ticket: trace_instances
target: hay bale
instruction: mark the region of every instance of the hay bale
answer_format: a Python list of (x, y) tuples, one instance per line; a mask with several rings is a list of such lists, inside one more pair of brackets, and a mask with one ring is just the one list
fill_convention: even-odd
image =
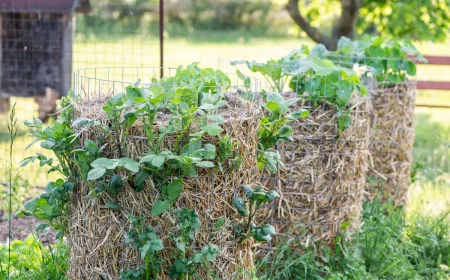
[[(209, 243), (217, 245), (220, 251), (216, 261), (211, 264), (211, 271), (198, 271), (200, 279), (209, 279), (215, 275), (223, 279), (245, 279), (245, 273), (253, 268), (253, 260), (250, 243), (237, 244), (233, 235), (233, 223), (239, 221), (240, 217), (234, 209), (231, 200), (241, 188), (241, 184), (255, 184), (260, 176), (256, 166), (258, 120), (257, 115), (260, 110), (249, 103), (233, 102), (234, 107), (220, 113), (225, 117), (226, 121), (221, 127), (236, 144), (236, 151), (242, 158), (242, 164), (236, 169), (231, 166), (223, 166), (223, 172), (216, 169), (200, 169), (198, 178), (188, 178), (183, 180), (183, 192), (174, 205), (174, 209), (188, 208), (195, 209), (202, 223), (202, 229), (197, 233), (194, 245), (198, 249)], [(168, 270), (173, 253), (177, 250), (170, 236), (175, 226), (173, 217), (169, 212), (158, 218), (150, 215), (151, 208), (158, 195), (158, 188), (154, 186), (151, 180), (147, 180), (145, 189), (138, 193), (126, 184), (118, 200), (123, 210), (119, 212), (113, 211), (105, 206), (105, 202), (109, 200), (106, 193), (95, 199), (86, 199), (90, 189), (86, 184), (81, 184), (75, 191), (73, 202), (71, 206), (72, 216), (69, 222), (69, 239), (71, 246), (70, 265), (68, 274), (70, 279), (117, 279), (121, 269), (142, 267), (137, 253), (130, 245), (125, 243), (125, 237), (130, 227), (125, 213), (143, 217), (156, 229), (166, 248), (162, 256), (166, 262), (160, 279), (169, 279)], [(132, 128), (124, 154), (138, 161), (149, 149), (145, 134), (138, 122)], [(76, 105), (76, 116), (99, 120), (106, 126), (109, 122), (101, 109), (104, 100), (90, 100), (90, 106), (85, 103)], [(99, 139), (104, 136), (98, 128), (92, 127), (80, 134), (81, 142), (87, 139)], [(107, 143), (103, 156), (109, 158), (118, 158), (115, 143)], [(163, 148), (170, 149), (175, 142), (170, 136), (163, 141)], [(221, 217), (225, 218), (226, 222), (219, 230), (215, 230), (215, 221)], [(203, 142), (217, 144), (217, 137), (203, 136)], [(157, 122), (153, 128), (155, 132), (164, 121), (164, 115)]]
[[(293, 129), (293, 135), (294, 141), (282, 143), (278, 148), (282, 160), (287, 168), (280, 169), (276, 175), (268, 174), (263, 181), (267, 188), (274, 188), (280, 194), (280, 198), (272, 206), (267, 208), (262, 217), (268, 220), (277, 228), (279, 235), (298, 238), (306, 243), (320, 241), (326, 244), (331, 244), (336, 236), (341, 230), (341, 225), (348, 221), (347, 230), (359, 228), (365, 181), (365, 176), (368, 165), (369, 117), (367, 98), (355, 97), (351, 102), (351, 127), (345, 130), (342, 134), (338, 135), (336, 110), (328, 105), (323, 105), (316, 109), (305, 104), (299, 106), (311, 111), (309, 117), (295, 121)], [(275, 240), (274, 245), (279, 241)]]
[(410, 172), (412, 161), (412, 154), (414, 134), (414, 115), (416, 91), (417, 89), (415, 80), (397, 84), (392, 87), (380, 88), (374, 91), (371, 98), (371, 102), (373, 107), (372, 122), (372, 132), (370, 146), (373, 162), (373, 168), (368, 175), (372, 178), (368, 185), (370, 194), (379, 193), (386, 199), (392, 198), (399, 205), (404, 205), (407, 199), (407, 194), (410, 183)]

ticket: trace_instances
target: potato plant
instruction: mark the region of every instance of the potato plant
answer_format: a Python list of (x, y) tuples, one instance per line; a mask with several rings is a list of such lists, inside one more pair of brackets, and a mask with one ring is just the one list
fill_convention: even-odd
[[(355, 91), (363, 96), (367, 94), (367, 90), (361, 83), (360, 79), (356, 73), (350, 69), (337, 66), (331, 61), (325, 58), (327, 50), (320, 45), (310, 52), (309, 48), (305, 46), (298, 50), (295, 50), (286, 56), (278, 60), (271, 59), (265, 63), (261, 63), (246, 61), (234, 61), (231, 65), (246, 64), (251, 71), (260, 73), (265, 77), (272, 91), (283, 94), (286, 82), (289, 80), (289, 86), (294, 92), (298, 94), (299, 99), (291, 99), (292, 105), (302, 99), (310, 101), (316, 108), (322, 105), (329, 105), (337, 110), (338, 118), (338, 131), (339, 135), (350, 125), (351, 121), (350, 113), (348, 110), (350, 104), (349, 101)], [(298, 113), (300, 117), (304, 117), (308, 116), (307, 112), (303, 111)], [(273, 105), (270, 101), (267, 103), (269, 111)], [(291, 116), (298, 116), (292, 113)]]
[[(188, 208), (174, 209), (174, 204), (183, 191), (183, 183), (186, 178), (198, 176), (201, 169), (213, 169), (223, 172), (224, 167), (238, 169), (243, 161), (237, 150), (237, 145), (222, 128), (225, 120), (220, 111), (227, 107), (228, 103), (225, 93), (230, 87), (231, 81), (223, 72), (209, 68), (201, 69), (194, 63), (185, 68), (179, 67), (175, 76), (152, 80), (151, 84), (143, 86), (138, 82), (125, 88), (125, 92), (108, 98), (104, 103), (103, 110), (108, 120), (108, 125), (102, 125), (99, 120), (84, 118), (72, 120), (74, 99), (79, 98), (72, 93), (62, 99), (60, 115), (52, 125), (45, 127), (37, 118), (26, 122), (36, 139), (32, 143), (40, 142), (41, 147), (53, 152), (55, 158), (49, 158), (40, 153), (22, 160), (22, 166), (38, 161), (41, 167), (48, 167), (48, 172), (58, 172), (62, 178), (48, 184), (45, 193), (28, 201), (18, 215), (35, 216), (43, 221), (38, 230), (48, 230), (52, 228), (59, 230), (58, 237), (62, 237), (67, 230), (73, 192), (83, 183), (91, 189), (85, 198), (102, 197), (106, 207), (113, 211), (127, 212), (120, 204), (121, 194), (130, 186), (134, 192), (142, 192), (150, 180), (158, 191), (151, 209), (151, 216), (158, 217), (164, 215), (174, 217), (176, 231), (170, 236), (177, 252), (170, 261), (171, 267), (169, 272), (172, 277), (183, 279), (195, 275), (200, 267), (208, 268), (219, 253), (217, 246), (211, 243), (197, 251), (191, 247), (195, 239), (195, 232), (202, 228), (196, 212)], [(303, 110), (291, 112), (290, 107), (298, 99), (284, 100), (280, 94), (270, 93), (265, 96), (264, 105), (266, 116), (261, 119), (259, 167), (267, 165), (272, 172), (281, 161), (269, 152), (278, 142), (291, 140), (292, 131), (288, 122), (308, 114)], [(166, 249), (153, 226), (145, 223), (146, 217), (129, 217), (130, 228), (125, 242), (138, 251), (144, 267), (122, 270), (121, 275), (122, 279), (156, 279), (164, 264), (159, 252)], [(265, 193), (259, 187), (249, 199), (251, 219), (242, 227), (235, 227), (237, 241), (252, 236), (260, 242), (269, 240), (263, 234), (267, 228), (257, 228), (250, 222), (260, 205), (276, 198), (276, 193), (270, 192)], [(148, 150), (139, 157), (128, 155), (126, 147), (131, 130), (138, 120), (147, 138)], [(102, 137), (80, 141), (81, 133), (93, 128), (102, 133)], [(165, 148), (164, 142), (168, 135), (175, 141), (171, 149)], [(117, 158), (107, 158), (104, 152), (106, 148), (117, 154)], [(258, 197), (258, 193), (264, 193), (267, 198)], [(249, 95), (250, 87), (247, 80), (246, 87)], [(276, 234), (272, 227), (269, 235)], [(242, 102), (249, 102), (245, 97)], [(153, 128), (158, 122), (158, 129)], [(164, 121), (159, 120), (164, 116)]]
[(419, 52), (410, 41), (399, 41), (380, 37), (365, 36), (359, 41), (354, 41), (342, 36), (338, 42), (338, 49), (334, 52), (320, 51), (326, 56), (335, 59), (358, 63), (364, 65), (371, 67), (369, 71), (375, 78), (379, 82), (388, 82), (383, 86), (388, 86), (406, 81), (408, 77), (416, 75), (416, 65), (407, 55), (411, 55), (421, 62), (428, 62)]

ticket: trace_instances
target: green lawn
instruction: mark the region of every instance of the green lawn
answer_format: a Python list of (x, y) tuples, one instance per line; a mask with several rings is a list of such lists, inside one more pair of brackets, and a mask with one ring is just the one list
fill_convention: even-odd
[[(303, 44), (314, 46), (313, 42), (302, 39), (249, 39), (236, 35), (235, 40), (223, 42), (195, 42), (183, 39), (167, 39), (165, 47), (165, 56), (166, 66), (174, 67), (194, 61), (201, 61), (201, 66), (218, 67), (227, 72), (231, 71), (227, 61), (240, 58), (255, 59), (264, 59), (283, 56), (293, 49), (298, 48)], [(439, 174), (450, 172), (450, 149), (449, 145), (450, 137), (450, 110), (417, 108), (415, 159), (425, 164), (426, 178), (413, 188), (412, 198), (416, 198), (419, 192), (421, 198), (430, 196), (428, 200), (437, 201), (450, 201), (449, 179)], [(76, 42), (74, 46), (74, 69), (80, 69), (89, 67), (122, 66), (159, 66), (159, 60), (158, 40), (138, 40), (134, 38), (112, 41), (98, 41)], [(25, 146), (33, 139), (28, 136), (28, 129), (22, 125), (24, 119), (30, 119), (33, 115), (37, 115), (36, 106), (31, 99), (17, 98), (12, 98), (11, 102), (17, 102), (19, 125), (19, 136), (14, 148), (14, 163), (16, 167), (21, 159), (41, 150), (37, 145), (24, 152)], [(450, 67), (419, 66), (418, 79), (449, 80)], [(44, 185), (49, 179), (47, 174), (39, 170), (38, 166), (31, 165), (19, 170), (22, 177), (27, 180), (31, 186)], [(421, 104), (445, 104), (450, 105), (450, 92), (424, 91), (419, 93), (417, 102)], [(5, 164), (8, 156), (8, 137), (6, 127), (7, 114), (1, 114), (0, 119), (0, 154), (1, 164)], [(450, 43), (444, 44), (435, 44), (428, 43), (417, 45), (424, 54), (435, 54), (450, 55)], [(440, 179), (439, 183), (429, 183), (431, 175)], [(3, 171), (0, 177), (0, 182), (6, 182), (6, 175)], [(434, 185), (439, 186), (433, 190)]]

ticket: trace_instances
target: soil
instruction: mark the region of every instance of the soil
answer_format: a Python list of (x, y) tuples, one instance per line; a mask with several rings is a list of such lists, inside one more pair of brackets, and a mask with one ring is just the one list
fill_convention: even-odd
[[(14, 240), (22, 240), (26, 238), (32, 231), (35, 235), (35, 228), (40, 222), (39, 220), (33, 217), (20, 217), (18, 218), (13, 218), (12, 223), (12, 235)], [(6, 219), (0, 219), (0, 243), (6, 243), (8, 239), (9, 235), (9, 221)], [(40, 234), (40, 238), (43, 243), (48, 243), (49, 241), (52, 245), (55, 241), (56, 232), (51, 232), (46, 235), (47, 236)], [(5, 217), (4, 213), (0, 210), (0, 217)]]

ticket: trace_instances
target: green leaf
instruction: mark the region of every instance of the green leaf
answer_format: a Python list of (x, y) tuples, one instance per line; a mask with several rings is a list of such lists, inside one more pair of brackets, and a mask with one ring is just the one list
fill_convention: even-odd
[[(126, 88), (126, 92), (128, 99), (133, 100), (131, 101), (142, 102), (139, 100), (142, 96), (140, 92), (139, 88), (131, 87), (133, 86), (129, 86)], [(145, 99), (144, 100), (145, 102)]]
[(170, 205), (169, 201), (165, 200), (157, 200), (152, 207), (151, 212), (151, 213), (153, 216), (157, 216), (161, 214), (168, 209)]
[(148, 163), (152, 162), (152, 160), (157, 156), (154, 154), (148, 154), (144, 156), (143, 156), (140, 161), (140, 163), (146, 162)]
[(24, 203), (24, 208), (27, 210), (32, 212), (33, 211), (36, 209), (39, 198), (40, 197), (36, 197)]
[(322, 76), (326, 76), (332, 73), (335, 69), (334, 63), (332, 61), (325, 59), (319, 60), (321, 59), (313, 59), (310, 61), (310, 65), (317, 75)]
[(268, 224), (264, 224), (262, 228), (263, 233), (267, 234), (268, 235), (276, 235), (276, 231), (274, 227), (272, 225)]
[(139, 163), (129, 158), (121, 158), (119, 164), (122, 165), (128, 170), (132, 172), (138, 172), (139, 170)]
[(181, 241), (177, 241), (179, 242), (176, 242), (176, 246), (179, 250), (183, 252), (183, 253), (186, 252), (186, 243)]
[(154, 240), (152, 240), (151, 243), (151, 250), (156, 251), (160, 251), (164, 249), (164, 244), (163, 246), (162, 240), (158, 239)]
[(152, 165), (156, 167), (160, 167), (164, 164), (165, 160), (165, 156), (163, 155), (158, 155), (153, 158), (151, 164), (152, 162)]
[(169, 200), (174, 201), (182, 192), (182, 180), (175, 180), (168, 185), (167, 189), (167, 193)]
[(295, 120), (297, 119), (304, 118), (309, 116), (309, 111), (305, 109), (300, 109), (290, 114), (287, 118)]
[(215, 221), (215, 230), (219, 230), (224, 224), (225, 223), (225, 219), (221, 217), (219, 218)]
[(110, 192), (114, 193), (116, 195), (120, 192), (123, 186), (123, 184), (121, 176), (116, 174), (117, 175), (112, 176), (110, 180), (108, 188)]
[(211, 168), (215, 167), (214, 163), (210, 161), (203, 161), (196, 163), (196, 166), (202, 168)]
[(283, 97), (278, 93), (270, 93), (266, 95), (267, 101), (275, 103), (280, 107), (282, 107), (285, 101)]
[(242, 198), (238, 197), (233, 197), (232, 202), (234, 207), (235, 207), (239, 214), (245, 217), (249, 215), (248, 211), (246, 207), (245, 201)]
[(92, 167), (96, 168), (115, 169), (119, 164), (119, 160), (115, 159), (101, 158), (97, 158), (99, 159), (94, 160), (91, 164)]
[(206, 110), (213, 110), (218, 108), (215, 105), (211, 104), (202, 104), (199, 108), (199, 109)]
[(202, 129), (211, 136), (216, 136), (220, 134), (223, 130), (221, 127), (215, 124), (209, 124), (205, 126)]
[(98, 168), (93, 168), (93, 169), (89, 171), (88, 175), (87, 180), (95, 180), (101, 178), (106, 172), (106, 168), (100, 167), (96, 167)]
[(56, 141), (54, 139), (50, 138), (41, 142), (40, 146), (45, 149), (53, 149), (55, 147), (56, 143)]
[(242, 187), (244, 191), (245, 196), (248, 198), (250, 198), (252, 196), (253, 192), (253, 191), (250, 185), (243, 185)]
[(269, 202), (275, 200), (273, 199), (278, 198), (281, 196), (274, 190), (269, 190), (271, 191), (266, 192), (266, 197)]
[(121, 206), (119, 204), (112, 202), (107, 201), (105, 205), (109, 208), (113, 210), (119, 211), (121, 210)]
[(40, 224), (36, 226), (35, 230), (37, 231), (41, 231), (45, 229), (45, 227), (46, 229), (48, 225), (43, 223), (40, 223)]
[(122, 124), (129, 127), (133, 125), (137, 120), (137, 117), (134, 112), (127, 112), (124, 116), (124, 122), (123, 120)]
[(33, 214), (27, 211), (20, 210), (16, 212), (14, 216), (17, 217), (31, 216)]
[(142, 191), (145, 187), (145, 181), (150, 177), (150, 173), (147, 172), (143, 170), (142, 170), (137, 173), (136, 174), (133, 181), (136, 188), (136, 191)]
[(265, 104), (265, 106), (269, 111), (274, 112), (280, 109), (280, 107), (277, 103), (270, 101), (272, 102), (267, 102), (269, 103)]

